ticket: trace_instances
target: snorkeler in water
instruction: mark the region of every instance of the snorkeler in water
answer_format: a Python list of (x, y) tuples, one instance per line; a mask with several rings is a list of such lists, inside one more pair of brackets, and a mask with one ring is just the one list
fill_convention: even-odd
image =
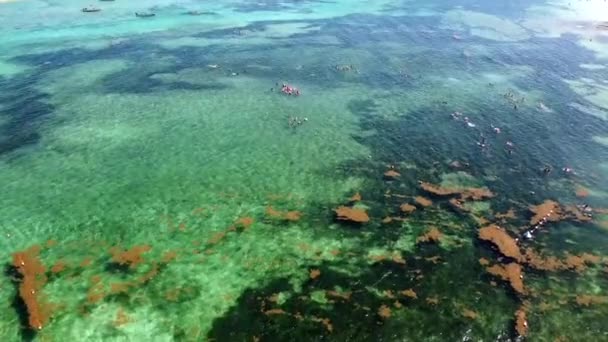
[(480, 137), (480, 141), (476, 144), (482, 148), (485, 148), (486, 146), (486, 137), (482, 135)]

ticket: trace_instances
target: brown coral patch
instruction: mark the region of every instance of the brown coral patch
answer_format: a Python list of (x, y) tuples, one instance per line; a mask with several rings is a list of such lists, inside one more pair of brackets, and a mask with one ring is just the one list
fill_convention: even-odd
[(480, 258), (479, 260), (479, 264), (483, 266), (486, 266), (490, 264), (490, 261), (488, 259), (484, 258)]
[(562, 260), (554, 256), (542, 256), (528, 248), (525, 252), (525, 256), (526, 262), (529, 266), (538, 270), (547, 271), (560, 271), (571, 270), (580, 273), (584, 272), (589, 265), (601, 263), (601, 257), (588, 253), (583, 253), (580, 255), (574, 255), (566, 253), (566, 257)]
[(508, 282), (513, 290), (519, 294), (525, 294), (526, 292), (524, 287), (522, 269), (520, 265), (516, 263), (510, 263), (504, 266), (500, 265), (494, 265), (486, 269), (487, 272), (502, 279), (503, 280)]
[(365, 210), (343, 206), (341, 206), (334, 210), (337, 216), (338, 220), (354, 222), (355, 223), (365, 223), (369, 221), (369, 217)]
[(309, 273), (310, 280), (311, 279), (316, 279), (321, 275), (321, 271), (318, 269), (311, 269)]
[(326, 318), (322, 318), (314, 317), (315, 316), (311, 317), (311, 320), (315, 322), (322, 323), (326, 330), (330, 333), (334, 332), (333, 331), (333, 326), (330, 319)]
[(119, 247), (113, 247), (109, 250), (112, 256), (112, 262), (116, 263), (116, 264), (129, 266), (131, 268), (135, 268), (144, 261), (143, 254), (151, 250), (151, 247), (148, 245), (142, 245), (140, 246), (133, 246), (131, 249), (125, 250)]
[(362, 200), (362, 198), (359, 192), (356, 193), (356, 194), (349, 198), (349, 202), (357, 202)]
[(226, 232), (220, 231), (222, 232), (217, 232), (215, 233), (208, 239), (207, 244), (214, 245), (212, 244), (216, 244), (225, 238), (226, 234)]
[(431, 227), (426, 233), (418, 237), (416, 241), (418, 243), (438, 243), (441, 239), (443, 235), (436, 227)]
[(500, 213), (496, 214), (496, 218), (501, 220), (510, 219), (516, 219), (517, 217), (514, 209), (509, 209), (508, 211), (504, 213)]
[(177, 252), (175, 251), (168, 251), (164, 253), (161, 260), (162, 260), (162, 263), (168, 263), (176, 259), (177, 257)]
[(80, 264), (80, 268), (81, 266), (82, 268), (90, 266), (92, 263), (92, 259), (90, 257), (86, 257), (85, 260), (84, 258)]
[(385, 260), (387, 257), (384, 255), (378, 254), (372, 254), (374, 255), (369, 255), (369, 257), (372, 261), (376, 262), (380, 262)]
[(588, 215), (587, 215), (580, 209), (576, 206), (572, 205), (568, 205), (563, 208), (564, 213), (563, 218), (566, 219), (572, 219), (576, 221), (583, 222), (587, 222), (592, 221), (592, 217)]
[(272, 218), (281, 220), (290, 221), (296, 221), (300, 220), (302, 214), (298, 211), (287, 211), (285, 212), (274, 209), (271, 205), (266, 208), (266, 215)]
[(439, 303), (439, 298), (435, 296), (431, 297), (427, 297), (426, 300), (427, 304), (432, 305), (438, 305)]
[(296, 221), (300, 220), (302, 214), (298, 211), (287, 211), (284, 216), (284, 219), (288, 221)]
[(525, 306), (522, 305), (516, 312), (515, 315), (515, 330), (517, 331), (518, 335), (524, 337), (527, 335), (528, 331), (527, 314)]
[(427, 192), (437, 196), (449, 196), (458, 194), (459, 192), (458, 190), (450, 188), (444, 188), (440, 186), (425, 182), (420, 181), (419, 184), (422, 189)]
[(441, 259), (441, 257), (439, 256), (434, 256), (432, 257), (426, 257), (425, 260), (433, 263), (434, 264), (438, 264)]
[(481, 228), (478, 233), (478, 237), (482, 240), (490, 242), (497, 247), (501, 254), (514, 259), (518, 261), (523, 261), (523, 257), (515, 240), (505, 231), (499, 227), (495, 225), (492, 225)]
[(127, 293), (132, 284), (129, 282), (120, 282), (116, 283), (111, 283), (110, 286), (110, 293), (115, 294)]
[(381, 318), (386, 319), (390, 318), (392, 314), (390, 307), (386, 306), (387, 305), (382, 305), (378, 310), (378, 314)]
[(331, 290), (325, 292), (328, 297), (340, 298), (346, 300), (350, 300), (352, 293), (353, 292), (339, 292)]
[(416, 196), (414, 199), (415, 202), (420, 205), (424, 207), (428, 207), (432, 205), (433, 203), (430, 199), (420, 196)]
[(472, 310), (465, 308), (464, 308), (461, 313), (463, 317), (468, 318), (474, 320), (478, 318), (478, 313)]
[(545, 200), (543, 203), (538, 205), (529, 207), (529, 209), (534, 215), (530, 220), (530, 225), (536, 225), (544, 219), (548, 221), (556, 222), (560, 220), (562, 215), (560, 206), (557, 202), (550, 200)]
[(238, 219), (235, 224), (239, 227), (240, 227), (244, 229), (248, 229), (254, 223), (254, 219), (250, 217), (245, 217)]
[(272, 309), (264, 311), (264, 314), (268, 316), (275, 315), (284, 315), (288, 313), (281, 309)]
[(586, 295), (577, 295), (575, 299), (576, 303), (580, 306), (590, 306), (596, 304), (603, 304), (608, 303), (608, 297), (604, 296)]
[(401, 204), (400, 209), (401, 211), (408, 214), (414, 212), (416, 209), (416, 207), (410, 204), (405, 203), (407, 204)]
[(46, 284), (47, 278), (45, 274), (46, 269), (39, 257), (40, 250), (40, 246), (36, 245), (22, 251), (14, 253), (12, 257), (12, 264), (22, 277), (19, 287), (19, 295), (26, 307), (28, 314), (28, 321), (31, 328), (40, 330), (47, 324), (51, 313), (51, 307), (41, 296), (42, 287)]
[(402, 257), (401, 255), (395, 255), (392, 257), (392, 261), (395, 263), (404, 265), (406, 262)]
[(174, 288), (176, 289), (170, 289), (165, 292), (164, 296), (166, 300), (172, 302), (176, 302), (179, 300), (181, 291), (179, 288)]
[(266, 209), (266, 215), (267, 215), (273, 218), (282, 218), (282, 212), (279, 211), (274, 209), (272, 206), (268, 206)]
[(473, 188), (475, 187), (467, 188), (448, 188), (426, 182), (419, 181), (419, 184), (422, 189), (427, 192), (436, 196), (443, 197), (460, 195), (459, 196), (461, 200), (481, 200), (494, 197), (494, 195), (491, 191), (486, 188)]
[(396, 171), (391, 169), (392, 170), (389, 170), (384, 173), (384, 177), (390, 179), (395, 179), (399, 177), (400, 177), (400, 173)]
[(130, 317), (121, 309), (119, 309), (113, 322), (113, 324), (115, 327), (119, 327), (127, 324), (131, 322), (132, 321)]
[(59, 273), (63, 272), (66, 269), (67, 265), (64, 261), (58, 260), (51, 268), (51, 272), (56, 274)]
[(529, 266), (538, 270), (547, 271), (555, 271), (562, 270), (566, 268), (565, 263), (557, 258), (552, 256), (548, 257), (543, 257), (529, 248), (525, 250), (525, 256), (526, 262)]
[(459, 211), (466, 212), (469, 210), (464, 207), (464, 202), (456, 198), (452, 198), (448, 200), (448, 203), (455, 209)]

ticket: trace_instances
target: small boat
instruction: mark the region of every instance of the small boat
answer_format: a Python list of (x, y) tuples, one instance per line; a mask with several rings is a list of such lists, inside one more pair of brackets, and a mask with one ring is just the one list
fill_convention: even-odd
[(100, 12), (101, 10), (100, 8), (92, 7), (84, 7), (86, 8), (82, 8), (82, 12), (89, 13), (96, 12)]
[(136, 12), (135, 15), (136, 17), (140, 17), (144, 18), (149, 17), (153, 17), (157, 14), (149, 12)]

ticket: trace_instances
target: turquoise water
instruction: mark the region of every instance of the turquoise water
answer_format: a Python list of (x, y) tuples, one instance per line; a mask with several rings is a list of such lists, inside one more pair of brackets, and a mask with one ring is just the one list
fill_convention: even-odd
[[(473, 0), (393, 1), (198, 1), (94, 2), (101, 12), (81, 13), (91, 1), (17, 1), (0, 2), (0, 253), (5, 269), (0, 285), (0, 335), (5, 340), (152, 341), (452, 341), (459, 340), (608, 341), (608, 83), (607, 4), (603, 1), (514, 1), (497, 4)], [(493, 223), (502, 228), (521, 254), (536, 252), (545, 258), (541, 266), (530, 257), (514, 258), (497, 243), (480, 239), (480, 229)], [(528, 239), (534, 207), (546, 200), (556, 201), (560, 209)], [(491, 271), (513, 263), (521, 266), (524, 291), (517, 291), (515, 280)], [(344, 205), (370, 217), (365, 223), (341, 221), (334, 210)], [(453, 202), (472, 188), (489, 190), (493, 195)], [(300, 97), (280, 93), (282, 82), (299, 88)], [(442, 233), (438, 242), (419, 240), (434, 227)], [(419, 181), (441, 186), (446, 194), (425, 190)], [(567, 265), (548, 270), (550, 256)], [(572, 255), (586, 256), (584, 265), (573, 266)], [(155, 12), (152, 18), (136, 18), (134, 12)], [(582, 216), (584, 204), (592, 207), (592, 217)]]

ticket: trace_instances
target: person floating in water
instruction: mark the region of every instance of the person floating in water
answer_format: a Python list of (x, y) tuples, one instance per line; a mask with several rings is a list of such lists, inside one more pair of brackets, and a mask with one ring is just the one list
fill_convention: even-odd
[(551, 173), (552, 169), (549, 165), (545, 165), (542, 171), (543, 171), (544, 174), (547, 175)]
[(485, 148), (486, 146), (486, 139), (484, 135), (483, 137), (483, 133), (480, 137), (480, 141), (478, 142), (477, 143), (478, 146), (482, 148)]
[(562, 171), (566, 174), (570, 174), (574, 173), (574, 170), (572, 168), (568, 167), (564, 167), (563, 169), (562, 167)]

